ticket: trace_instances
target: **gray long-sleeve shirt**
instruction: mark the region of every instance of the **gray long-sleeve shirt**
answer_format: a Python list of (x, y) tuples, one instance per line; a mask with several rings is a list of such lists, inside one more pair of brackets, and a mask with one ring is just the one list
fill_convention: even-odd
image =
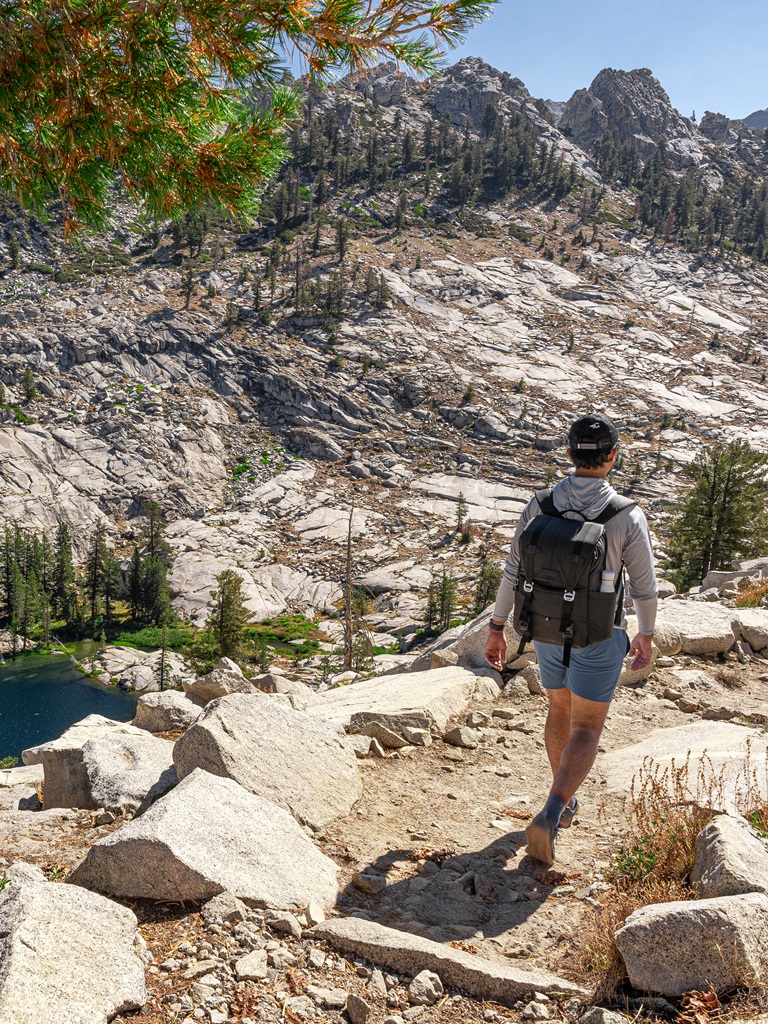
[[(640, 633), (651, 633), (654, 629), (658, 596), (651, 540), (646, 517), (639, 507), (635, 506), (618, 512), (605, 526), (607, 546), (605, 567), (619, 575), (623, 561), (628, 577), (628, 595), (632, 597)], [(567, 518), (583, 518), (570, 512), (581, 512), (588, 520), (598, 515), (617, 493), (604, 478), (571, 475), (553, 487), (552, 495), (556, 508), (564, 512)], [(517, 583), (520, 554), (520, 537), (526, 526), (541, 510), (534, 496), (521, 515), (505, 566), (492, 617), (498, 621), (506, 621), (513, 607)], [(627, 623), (624, 617), (621, 626), (626, 629)]]

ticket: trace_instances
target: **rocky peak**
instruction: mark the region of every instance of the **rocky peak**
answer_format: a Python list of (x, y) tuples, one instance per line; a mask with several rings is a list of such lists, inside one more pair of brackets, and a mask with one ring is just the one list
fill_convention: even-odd
[(743, 130), (743, 123), (732, 120), (721, 114), (705, 111), (699, 126), (700, 131), (706, 138), (719, 143), (731, 143), (736, 141), (740, 130)]
[(395, 61), (390, 61), (377, 66), (366, 73), (347, 76), (343, 81), (343, 84), (354, 89), (369, 99), (374, 99), (379, 105), (387, 107), (403, 104), (416, 92), (422, 88), (421, 83), (406, 73), (399, 70)]
[(430, 83), (430, 98), (438, 116), (448, 115), (454, 124), (463, 126), (469, 119), (472, 129), (479, 130), (486, 110), (489, 104), (503, 111), (507, 106), (507, 101), (511, 100), (514, 107), (519, 110), (525, 107), (525, 112), (534, 119), (542, 120), (533, 99), (521, 80), (498, 70), (477, 57), (466, 57), (447, 69), (443, 75)]
[(678, 167), (701, 164), (704, 158), (699, 135), (694, 124), (673, 108), (667, 94), (649, 69), (638, 69), (628, 72), (608, 68), (600, 72), (587, 90), (577, 90), (567, 104), (557, 127), (583, 149), (590, 151), (602, 136), (609, 133), (637, 140), (644, 158), (655, 150), (659, 139), (665, 139), (671, 162)]
[(759, 110), (742, 119), (742, 123), (747, 127), (754, 130), (762, 131), (768, 128), (768, 108)]
[(706, 111), (701, 121), (699, 130), (704, 137), (721, 147), (721, 152), (743, 166), (760, 168), (765, 166), (767, 154), (763, 139), (760, 132), (749, 128), (742, 120), (732, 120), (721, 114)]

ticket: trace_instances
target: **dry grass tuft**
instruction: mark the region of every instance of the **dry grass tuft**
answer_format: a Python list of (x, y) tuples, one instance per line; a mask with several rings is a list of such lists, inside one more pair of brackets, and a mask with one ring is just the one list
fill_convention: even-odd
[(608, 880), (631, 883), (685, 881), (693, 865), (695, 840), (700, 831), (714, 817), (711, 808), (721, 806), (724, 784), (722, 772), (717, 773), (708, 757), (704, 756), (699, 762), (695, 781), (692, 777), (689, 753), (684, 762), (678, 766), (673, 760), (670, 766), (662, 767), (646, 757), (637, 776), (633, 778), (629, 798), (625, 802), (628, 825), (626, 842), (614, 859)]
[(602, 896), (599, 906), (592, 910), (584, 927), (580, 927), (576, 950), (576, 976), (583, 982), (585, 975), (594, 991), (593, 1002), (598, 1003), (612, 1000), (627, 980), (626, 968), (613, 937), (634, 911), (654, 903), (684, 900), (691, 897), (691, 891), (678, 881), (647, 881), (642, 883), (615, 882), (613, 888)]
[(762, 598), (768, 595), (768, 579), (761, 576), (753, 579), (744, 579), (738, 588), (738, 595), (735, 600), (736, 607), (758, 607)]
[(662, 767), (647, 757), (633, 781), (625, 806), (627, 830), (625, 843), (614, 857), (607, 876), (613, 887), (603, 895), (587, 927), (581, 930), (577, 946), (578, 969), (594, 984), (596, 1002), (612, 999), (627, 979), (625, 967), (614, 941), (614, 935), (634, 911), (651, 904), (696, 898), (686, 882), (693, 863), (696, 836), (713, 817), (712, 807), (719, 806), (724, 785), (722, 772), (716, 773), (708, 757), (701, 758), (694, 779), (689, 754), (683, 763)]

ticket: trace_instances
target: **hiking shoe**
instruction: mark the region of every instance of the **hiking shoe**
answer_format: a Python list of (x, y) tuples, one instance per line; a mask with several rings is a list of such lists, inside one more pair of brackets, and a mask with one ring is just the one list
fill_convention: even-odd
[(527, 855), (549, 866), (554, 863), (555, 855), (555, 841), (558, 826), (542, 812), (539, 812), (526, 829)]
[(575, 816), (579, 810), (579, 802), (574, 796), (571, 801), (566, 805), (561, 814), (559, 821), (559, 827), (569, 829)]

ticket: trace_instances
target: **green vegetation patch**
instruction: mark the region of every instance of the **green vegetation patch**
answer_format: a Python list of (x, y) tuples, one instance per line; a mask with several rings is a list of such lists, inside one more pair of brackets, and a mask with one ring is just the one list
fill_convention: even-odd
[(268, 618), (245, 629), (245, 636), (256, 644), (265, 644), (287, 657), (296, 658), (306, 658), (317, 652), (323, 635), (312, 621), (298, 613), (293, 615), (285, 614), (272, 619)]
[[(123, 630), (113, 640), (116, 645), (151, 651), (162, 648), (162, 626), (146, 626), (132, 630), (126, 629), (124, 623)], [(179, 624), (167, 627), (166, 638), (166, 645), (169, 650), (179, 650), (193, 642), (194, 635), (191, 629)]]

